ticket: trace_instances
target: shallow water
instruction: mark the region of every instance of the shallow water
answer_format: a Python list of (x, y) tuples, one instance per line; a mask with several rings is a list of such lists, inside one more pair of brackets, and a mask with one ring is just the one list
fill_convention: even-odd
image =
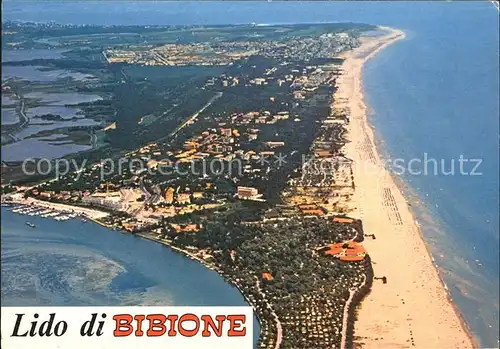
[(17, 99), (16, 99), (11, 95), (6, 94), (2, 93), (2, 106), (13, 105), (14, 105), (19, 102), (18, 101)]
[(4, 125), (10, 125), (19, 122), (19, 118), (14, 108), (2, 108), (1, 111), (1, 124)]
[[(238, 292), (221, 280), (217, 273), (208, 270), (198, 263), (190, 260), (162, 245), (116, 231), (109, 230), (91, 222), (83, 223), (78, 220), (60, 222), (52, 219), (15, 214), (2, 207), (2, 281), (2, 304), (45, 305), (55, 304), (82, 305), (86, 304), (117, 305), (124, 301), (128, 304), (143, 305), (147, 304), (210, 305), (243, 305), (243, 300)], [(38, 226), (34, 230), (24, 224), (28, 220)], [(197, 292), (201, 286), (206, 292)], [(51, 289), (44, 289), (45, 285)], [(88, 278), (86, 283), (84, 277)]]
[(62, 145), (53, 145), (46, 141), (36, 138), (26, 139), (18, 142), (5, 145), (2, 145), (2, 161), (24, 161), (28, 159), (37, 158), (53, 159), (65, 156), (71, 154), (91, 149), (91, 145), (68, 144), (66, 143)]
[(19, 139), (24, 139), (39, 132), (49, 130), (66, 127), (85, 126), (91, 126), (99, 124), (92, 119), (88, 119), (82, 118), (75, 120), (61, 121), (57, 121), (45, 120), (38, 118), (30, 120), (30, 124), (16, 135)]
[(57, 115), (61, 116), (64, 119), (71, 119), (75, 117), (81, 118), (84, 117), (81, 113), (79, 113), (82, 109), (63, 106), (41, 106), (27, 109), (26, 114), (29, 118), (31, 118), (48, 114)]
[(69, 143), (59, 144), (49, 144), (54, 142), (50, 142), (46, 141), (47, 136), (31, 138), (25, 138), (46, 130), (54, 130), (58, 128), (69, 127), (99, 125), (95, 120), (82, 118), (77, 120), (63, 121), (49, 121), (36, 118), (31, 120), (29, 125), (16, 134), (20, 141), (2, 146), (1, 150), (2, 160), (7, 161), (23, 161), (30, 158), (43, 158), (52, 159), (79, 152), (91, 149), (91, 145), (84, 145)]
[(34, 99), (43, 104), (48, 105), (75, 105), (81, 103), (87, 103), (102, 100), (101, 96), (94, 94), (87, 94), (74, 92), (62, 93), (31, 92), (24, 95), (25, 98)]
[[(25, 112), (27, 117), (30, 118), (29, 124), (15, 135), (20, 141), (3, 146), (1, 150), (2, 159), (6, 161), (22, 161), (29, 158), (46, 158), (51, 159), (91, 149), (91, 145), (86, 145), (74, 144), (70, 141), (59, 144), (58, 142), (48, 142), (43, 139), (37, 138), (25, 139), (42, 131), (47, 131), (65, 127), (90, 126), (98, 125), (99, 123), (92, 119), (87, 119), (80, 113), (82, 109), (69, 107), (67, 105), (92, 102), (104, 99), (100, 96), (95, 94), (87, 94), (71, 92), (63, 93), (30, 92), (24, 95), (24, 98), (30, 99), (44, 105), (32, 108), (27, 108)], [(65, 119), (71, 119), (78, 115), (78, 120), (57, 121), (47, 120), (34, 117), (39, 115), (49, 114), (59, 115)], [(2, 109), (2, 124), (8, 124), (9, 120), (14, 120), (12, 114), (16, 110), (7, 110), (4, 116), (4, 109)]]
[[(68, 306), (99, 305), (152, 305), (241, 306), (246, 304), (238, 290), (225, 282), (218, 274), (162, 245), (132, 235), (110, 230), (91, 222), (83, 223), (79, 220), (58, 221), (48, 218), (15, 214), (5, 207), (1, 207), (1, 242), (1, 295), (2, 305), (31, 306), (49, 305)], [(29, 221), (36, 225), (35, 229), (28, 227), (25, 221)], [(258, 337), (258, 323), (254, 331)]]
[(38, 49), (19, 49), (15, 50), (2, 50), (2, 62), (9, 62), (24, 61), (38, 59), (58, 59), (63, 57), (62, 53), (65, 51), (60, 50)]
[(41, 66), (16, 66), (2, 65), (2, 80), (9, 78), (16, 78), (29, 81), (42, 82), (53, 82), (59, 79), (65, 79), (70, 78), (79, 81), (87, 80), (94, 77), (90, 75), (72, 71), (55, 69), (56, 70), (44, 70), (48, 69)]

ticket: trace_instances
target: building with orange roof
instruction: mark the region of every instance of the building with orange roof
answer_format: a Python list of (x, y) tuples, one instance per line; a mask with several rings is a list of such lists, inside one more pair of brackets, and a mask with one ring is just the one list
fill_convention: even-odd
[(297, 207), (301, 210), (317, 209), (319, 207), (315, 204), (302, 204)]
[(264, 272), (263, 274), (262, 272), (262, 279), (264, 280), (271, 281), (273, 280), (273, 276), (269, 273), (268, 272)]
[(239, 186), (237, 189), (237, 194), (239, 198), (247, 199), (250, 198), (254, 197), (258, 195), (258, 189), (251, 187), (247, 187)]
[(362, 261), (364, 258), (364, 256), (342, 256), (341, 255), (340, 260), (350, 262)]
[(321, 158), (328, 157), (332, 157), (333, 155), (330, 151), (326, 150), (317, 150), (319, 151), (315, 151), (315, 156)]
[(192, 149), (196, 149), (201, 145), (198, 142), (190, 141), (188, 141), (183, 144), (184, 149), (190, 150)]
[(156, 169), (158, 165), (158, 161), (154, 160), (149, 160), (147, 164), (148, 168), (152, 169)]
[(171, 223), (170, 226), (174, 229), (176, 233), (189, 232), (194, 232), (198, 231), (198, 226), (195, 224), (190, 224), (183, 226), (182, 226), (178, 224)]
[(343, 223), (346, 224), (353, 223), (354, 221), (355, 220), (350, 218), (344, 217), (335, 217), (334, 219), (333, 217), (333, 222)]
[(167, 204), (172, 204), (173, 202), (173, 197), (175, 190), (171, 187), (169, 187), (166, 192), (165, 196), (165, 200)]
[(134, 226), (134, 224), (126, 222), (124, 223), (122, 223), (122, 227), (127, 231), (131, 232), (133, 230)]
[(187, 157), (197, 152), (197, 150), (196, 149), (192, 149), (190, 150), (189, 150), (185, 152), (179, 153), (181, 154), (176, 155), (176, 159), (177, 157), (178, 159)]
[(330, 245), (329, 249), (326, 252), (325, 250), (325, 254), (330, 255), (336, 256), (343, 252), (343, 248), (340, 246), (336, 246)]
[(362, 261), (366, 255), (366, 251), (362, 245), (356, 242), (352, 241), (348, 241), (348, 242), (332, 244), (328, 245), (328, 249), (323, 253), (326, 255), (330, 255), (343, 261)]
[(319, 209), (311, 209), (309, 210), (304, 210), (301, 212), (305, 215), (310, 215), (323, 216), (325, 214), (323, 210)]
[(177, 203), (182, 204), (190, 204), (191, 201), (190, 194), (184, 193), (183, 194), (179, 194), (177, 198)]

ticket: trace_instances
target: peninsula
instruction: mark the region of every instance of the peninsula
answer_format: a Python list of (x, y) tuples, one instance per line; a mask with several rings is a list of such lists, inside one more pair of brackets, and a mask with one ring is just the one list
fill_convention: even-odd
[(362, 74), (363, 64), (388, 45), (404, 38), (404, 32), (392, 29), (390, 34), (381, 39), (375, 38), (364, 38), (360, 47), (344, 54), (343, 75), (339, 78), (337, 96), (342, 106), (350, 110), (351, 121), (349, 125), (347, 155), (356, 163), (365, 166), (354, 166), (354, 180), (356, 184), (355, 199), (358, 209), (351, 215), (362, 220), (365, 231), (376, 236), (376, 239), (367, 239), (364, 243), (373, 261), (374, 275), (386, 278), (387, 284), (378, 281), (374, 283), (369, 295), (362, 301), (358, 314), (358, 321), (355, 326), (357, 335), (366, 346), (372, 348), (407, 347), (411, 346), (425, 348), (437, 347), (450, 348), (471, 348), (475, 346), (466, 325), (455, 307), (421, 236), (419, 229), (406, 201), (390, 173), (385, 167), (377, 150), (373, 132), (367, 117), (367, 109), (364, 103), (362, 87)]
[[(267, 27), (189, 28), (175, 44), (154, 45), (135, 42), (118, 48), (101, 47), (99, 69), (107, 68), (106, 84), (114, 84), (112, 102), (105, 102), (107, 117), (104, 129), (90, 131), (94, 142), (97, 134), (109, 142), (101, 147), (114, 155), (64, 173), (52, 179), (30, 178), (3, 186), (2, 202), (31, 205), (30, 212), (71, 210), (106, 226), (165, 244), (216, 271), (239, 290), (258, 316), (261, 327), (259, 348), (281, 348), (422, 347), (473, 348), (473, 341), (450, 300), (402, 194), (382, 164), (367, 117), (363, 99), (361, 77), (363, 64), (386, 46), (404, 38), (402, 31), (371, 26), (333, 24)], [(173, 72), (183, 75), (182, 83), (165, 91), (160, 84)], [(155, 93), (143, 111), (130, 96), (149, 98), (144, 92)], [(216, 40), (203, 45), (195, 35), (211, 32)], [(166, 29), (147, 28), (141, 34), (157, 37)], [(104, 40), (109, 30), (85, 29), (99, 32), (96, 40)], [(115, 107), (124, 114), (116, 116), (109, 109)], [(22, 95), (22, 86), (16, 85), (16, 95)]]

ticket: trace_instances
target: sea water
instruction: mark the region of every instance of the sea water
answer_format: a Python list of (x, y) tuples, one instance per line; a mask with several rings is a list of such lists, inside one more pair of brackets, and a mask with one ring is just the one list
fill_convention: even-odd
[[(207, 269), (198, 262), (191, 260), (163, 245), (126, 233), (110, 230), (92, 222), (84, 222), (76, 219), (65, 221), (13, 213), (6, 207), (1, 207), (1, 214), (1, 300), (2, 306), (116, 306), (120, 305), (191, 306), (242, 306), (247, 305), (238, 290), (227, 283), (214, 271)], [(254, 318), (254, 338), (258, 339), (259, 325)], [(25, 224), (28, 219), (37, 227), (32, 228)]]

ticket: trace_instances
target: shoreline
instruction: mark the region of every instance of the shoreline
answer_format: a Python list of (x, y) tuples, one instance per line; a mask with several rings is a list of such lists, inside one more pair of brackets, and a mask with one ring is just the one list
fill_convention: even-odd
[[(393, 176), (384, 168), (371, 123), (368, 119), (362, 83), (363, 65), (388, 46), (406, 37), (403, 31), (385, 27), (378, 27), (390, 32), (382, 37), (362, 38), (362, 46), (341, 55), (345, 60), (342, 66), (343, 74), (339, 79), (337, 97), (348, 101), (343, 103), (351, 113), (348, 127), (348, 137), (350, 141), (346, 146), (347, 156), (354, 160), (355, 164), (369, 164), (373, 171), (365, 171), (366, 168), (354, 168), (354, 180), (356, 187), (354, 198), (357, 205), (357, 215), (362, 221), (366, 232), (377, 235), (377, 240), (365, 240), (364, 244), (372, 259), (375, 276), (388, 276), (387, 286), (374, 281), (371, 291), (358, 307), (358, 318), (355, 324), (356, 336), (363, 342), (368, 341), (370, 348), (404, 347), (439, 347), (470, 348), (477, 347), (477, 343), (457, 306), (453, 301), (425, 242), (422, 233), (415, 222), (415, 218)], [(373, 168), (377, 171), (374, 177)], [(434, 323), (428, 319), (435, 319)]]
[(35, 199), (31, 197), (27, 198), (24, 198), (19, 194), (15, 196), (10, 196), (11, 200), (9, 201), (2, 201), (2, 205), (12, 204), (17, 205), (34, 206), (42, 208), (51, 209), (63, 213), (77, 213), (77, 214), (95, 222), (101, 225), (110, 228), (97, 219), (105, 217), (110, 214), (96, 209), (67, 204), (46, 201)]
[[(199, 263), (206, 268), (217, 273), (227, 284), (237, 289), (240, 294), (243, 298), (246, 303), (251, 307), (254, 315), (257, 320), (259, 327), (261, 327), (261, 320), (255, 306), (246, 294), (242, 291), (241, 286), (234, 281), (227, 278), (223, 272), (214, 265), (210, 264), (201, 258), (186, 250), (172, 245), (169, 241), (160, 239), (153, 236), (149, 233), (136, 233), (134, 235), (147, 240), (158, 243), (165, 246), (169, 248), (174, 252), (182, 254), (183, 256)], [(279, 349), (279, 342), (277, 341), (276, 349)]]
[[(1, 206), (8, 207), (12, 205), (45, 208), (64, 213), (73, 212), (85, 217), (90, 221), (105, 228), (112, 230), (119, 230), (98, 220), (108, 215), (108, 213), (93, 209), (70, 205), (48, 202), (31, 198), (26, 199), (19, 197), (9, 201), (2, 201)], [(124, 230), (120, 230), (123, 233), (139, 237), (139, 238), (160, 244), (169, 248), (175, 253), (179, 253), (194, 262), (198, 262), (204, 267), (211, 271), (215, 272), (229, 285), (237, 289), (237, 290), (244, 300), (252, 309), (254, 315), (257, 320), (258, 325), (261, 326), (261, 320), (254, 304), (242, 290), (240, 285), (233, 280), (229, 279), (217, 266), (211, 264), (187, 250), (172, 245), (169, 241), (160, 239), (148, 233), (137, 233), (133, 234)]]
[[(354, 199), (357, 203), (358, 215), (368, 233), (377, 235), (378, 241), (365, 240), (369, 255), (378, 257), (372, 259), (376, 274), (380, 259), (386, 252), (388, 244), (381, 245), (388, 236), (388, 231), (402, 233), (401, 229), (408, 229), (406, 238), (392, 244), (397, 248), (410, 239), (414, 245), (414, 250), (409, 255), (416, 260), (423, 257), (420, 266), (425, 273), (416, 272), (414, 280), (424, 275), (428, 277), (438, 302), (437, 307), (451, 307), (459, 321), (463, 331), (457, 330), (453, 317), (445, 318), (450, 314), (447, 309), (443, 315), (436, 311), (436, 304), (424, 314), (430, 314), (442, 325), (442, 329), (432, 324), (422, 323), (419, 319), (418, 337), (415, 325), (410, 325), (409, 330), (411, 341), (401, 334), (405, 331), (399, 325), (415, 315), (415, 311), (423, 311), (427, 304), (429, 294), (422, 296), (422, 292), (413, 292), (403, 287), (406, 298), (421, 297), (412, 306), (407, 317), (397, 317), (385, 316), (390, 306), (402, 307), (397, 296), (390, 300), (385, 290), (392, 287), (394, 277), (389, 277), (388, 285), (383, 286), (377, 282), (373, 283), (372, 290), (357, 307), (359, 315), (355, 324), (357, 337), (361, 332), (363, 337), (370, 340), (367, 347), (405, 347), (410, 346), (435, 347), (437, 342), (442, 347), (468, 347), (463, 339), (463, 332), (473, 342), (473, 338), (468, 332), (468, 327), (457, 307), (452, 301), (432, 256), (415, 221), (413, 214), (406, 204), (406, 200), (391, 174), (381, 167), (380, 157), (373, 131), (373, 127), (369, 122), (363, 97), (362, 82), (363, 65), (386, 47), (405, 37), (403, 32), (381, 27), (392, 32), (388, 36), (368, 38), (360, 47), (344, 54), (347, 58), (342, 67), (346, 66), (347, 77), (352, 79), (352, 83), (346, 82), (339, 84), (339, 97), (347, 87), (352, 93), (346, 95), (351, 112), (351, 123), (347, 127), (351, 143), (346, 145), (348, 149), (347, 155), (358, 163), (369, 160), (382, 175), (380, 183), (362, 173), (354, 172), (356, 187)], [(98, 210), (36, 200), (19, 198), (20, 202), (13, 203), (27, 205), (37, 205), (41, 207), (49, 207), (56, 210), (73, 210), (106, 228), (111, 228), (98, 220), (108, 214)], [(186, 250), (176, 247), (165, 241), (146, 233), (136, 233), (139, 237), (163, 244), (199, 262), (209, 269), (215, 271), (231, 285), (237, 288), (249, 305), (253, 306), (237, 284), (229, 279), (215, 267)], [(374, 192), (373, 187), (379, 188), (380, 184), (389, 190), (397, 215), (401, 216), (401, 224), (394, 224), (390, 217), (390, 209), (384, 206), (384, 197), (380, 191)], [(397, 332), (396, 338), (376, 337), (378, 328), (385, 325)], [(396, 265), (386, 264), (394, 275), (401, 276), (402, 266), (398, 269)], [(433, 331), (447, 334), (445, 338), (431, 338)], [(365, 220), (364, 213), (372, 211), (370, 219)], [(369, 312), (365, 306), (367, 301), (373, 303)], [(387, 212), (386, 222), (381, 222), (380, 218)], [(406, 301), (401, 293), (402, 304), (407, 306)], [(362, 141), (365, 149), (358, 149)], [(440, 283), (439, 287), (435, 285), (436, 277)], [(442, 299), (442, 290), (446, 295), (446, 299)], [(400, 256), (396, 258), (405, 261), (405, 257)], [(368, 52), (362, 51), (366, 49), (368, 44)], [(365, 194), (369, 194), (370, 198), (366, 198)], [(377, 287), (377, 295), (373, 292)], [(368, 139), (369, 147), (365, 146)], [(350, 319), (344, 318), (345, 323)], [(381, 267), (382, 273), (386, 270)], [(382, 228), (377, 227), (382, 223)], [(384, 321), (389, 319), (394, 322)], [(390, 228), (384, 232), (384, 228)]]

